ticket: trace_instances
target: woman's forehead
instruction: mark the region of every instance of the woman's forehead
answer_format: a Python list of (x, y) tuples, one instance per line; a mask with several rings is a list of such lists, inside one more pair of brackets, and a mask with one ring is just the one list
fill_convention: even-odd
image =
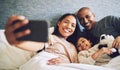
[(76, 18), (74, 16), (70, 15), (66, 17), (62, 20), (66, 20), (76, 24)]

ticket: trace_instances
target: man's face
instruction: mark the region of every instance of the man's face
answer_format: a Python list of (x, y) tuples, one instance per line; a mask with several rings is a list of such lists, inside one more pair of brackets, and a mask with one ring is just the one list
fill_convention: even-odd
[(84, 27), (89, 30), (94, 26), (96, 22), (95, 19), (95, 15), (88, 9), (83, 9), (85, 10), (80, 10), (82, 11), (78, 12), (78, 18), (80, 22), (80, 24)]

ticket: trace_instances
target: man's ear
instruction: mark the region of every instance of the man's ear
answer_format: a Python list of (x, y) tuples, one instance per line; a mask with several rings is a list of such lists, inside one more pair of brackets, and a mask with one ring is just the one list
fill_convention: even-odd
[(77, 16), (78, 12), (77, 10), (74, 14)]

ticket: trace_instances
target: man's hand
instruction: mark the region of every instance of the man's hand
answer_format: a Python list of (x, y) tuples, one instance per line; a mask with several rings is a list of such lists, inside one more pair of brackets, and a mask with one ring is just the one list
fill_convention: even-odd
[(113, 43), (112, 46), (115, 48), (120, 48), (120, 36), (116, 37), (116, 38)]

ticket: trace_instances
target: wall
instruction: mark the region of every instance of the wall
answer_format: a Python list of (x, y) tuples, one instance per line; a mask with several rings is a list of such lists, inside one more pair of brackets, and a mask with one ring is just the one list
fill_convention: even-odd
[(63, 14), (69, 12), (73, 13), (79, 9), (80, 8), (84, 6), (88, 6), (89, 7), (95, 12), (97, 19), (98, 20), (107, 15), (111, 15), (120, 16), (120, 7), (119, 9), (120, 4), (119, 0), (0, 0), (0, 28), (4, 28), (4, 26), (9, 16), (14, 15), (12, 14), (22, 15), (26, 16), (29, 19), (45, 19), (49, 20), (52, 24), (56, 23), (56, 20)]

